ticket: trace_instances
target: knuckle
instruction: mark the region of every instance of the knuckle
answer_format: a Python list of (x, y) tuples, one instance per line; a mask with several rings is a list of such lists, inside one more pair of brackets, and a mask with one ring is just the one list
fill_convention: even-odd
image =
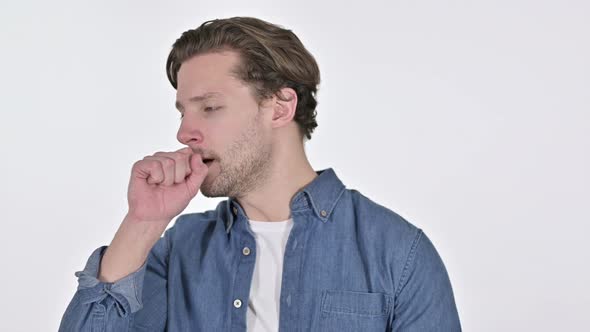
[(165, 158), (162, 162), (164, 166), (169, 167), (174, 166), (175, 162), (174, 160), (169, 158)]
[(149, 160), (145, 160), (146, 166), (151, 167), (149, 168), (154, 168), (158, 166), (159, 166), (160, 162), (158, 160), (148, 159)]
[(177, 152), (174, 152), (170, 154), (170, 158), (174, 159), (176, 162), (180, 162), (187, 157), (181, 153)]

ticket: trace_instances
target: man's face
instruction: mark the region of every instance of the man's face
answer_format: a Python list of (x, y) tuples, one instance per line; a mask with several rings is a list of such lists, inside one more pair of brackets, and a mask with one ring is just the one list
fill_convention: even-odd
[(240, 61), (238, 53), (231, 51), (221, 53), (209, 53), (196, 56), (183, 62), (178, 73), (177, 98), (177, 106), (183, 115), (177, 137), (181, 143), (189, 146), (196, 152), (201, 154), (204, 159), (213, 158), (213, 162), (208, 162), (209, 171), (200, 189), (205, 197), (240, 197), (260, 185), (268, 174), (272, 151), (269, 109), (260, 108), (250, 88), (230, 73)]

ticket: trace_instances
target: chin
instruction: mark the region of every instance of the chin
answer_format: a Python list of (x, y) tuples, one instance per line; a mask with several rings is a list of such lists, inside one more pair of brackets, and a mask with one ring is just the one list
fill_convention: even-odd
[(210, 198), (221, 197), (225, 197), (225, 193), (216, 192), (213, 187), (211, 182), (207, 183), (204, 183), (208, 180), (205, 180), (201, 186), (200, 190), (203, 196)]

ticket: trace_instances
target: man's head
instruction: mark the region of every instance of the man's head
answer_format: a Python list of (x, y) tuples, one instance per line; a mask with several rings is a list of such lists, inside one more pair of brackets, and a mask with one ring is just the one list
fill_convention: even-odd
[(320, 79), (318, 65), (293, 32), (254, 18), (235, 17), (227, 19), (208, 21), (196, 29), (186, 31), (174, 44), (166, 65), (168, 78), (177, 91), (177, 107), (182, 114), (182, 121), (177, 137), (180, 142), (189, 146), (207, 158), (214, 159), (207, 176), (201, 187), (201, 192), (208, 197), (228, 196), (240, 197), (263, 183), (273, 160), (274, 152), (287, 142), (303, 144), (317, 126), (315, 109), (317, 104), (315, 96)]

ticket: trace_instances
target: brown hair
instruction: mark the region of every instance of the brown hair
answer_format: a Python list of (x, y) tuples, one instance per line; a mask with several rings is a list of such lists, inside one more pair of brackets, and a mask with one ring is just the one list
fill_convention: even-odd
[(167, 60), (166, 67), (168, 78), (173, 87), (177, 89), (177, 75), (182, 63), (195, 55), (210, 52), (216, 52), (229, 49), (236, 51), (240, 54), (242, 62), (235, 72), (238, 78), (250, 84), (254, 89), (256, 97), (259, 103), (264, 99), (275, 95), (282, 100), (286, 100), (277, 93), (283, 86), (295, 89), (298, 100), (294, 120), (299, 124), (300, 132), (304, 139), (310, 139), (312, 131), (317, 127), (316, 116), (316, 99), (317, 87), (320, 81), (320, 75), (318, 66), (314, 58), (305, 48), (299, 39), (292, 31), (259, 19), (250, 17), (233, 17), (225, 19), (218, 19), (206, 21), (197, 28), (183, 32), (173, 45)]

